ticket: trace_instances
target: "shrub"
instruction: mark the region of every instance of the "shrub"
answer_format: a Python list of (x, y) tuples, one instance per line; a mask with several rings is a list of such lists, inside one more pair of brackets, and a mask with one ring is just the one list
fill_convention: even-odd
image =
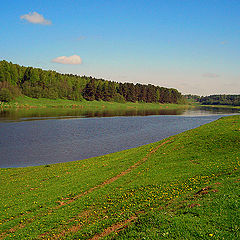
[(13, 100), (13, 96), (9, 89), (5, 88), (2, 88), (0, 91), (0, 101), (5, 102), (11, 102), (9, 101)]
[(5, 81), (1, 82), (0, 83), (0, 90), (3, 89), (8, 89), (10, 92), (12, 96), (12, 97), (16, 97), (21, 95), (21, 92), (18, 86), (16, 85), (12, 85), (9, 83)]

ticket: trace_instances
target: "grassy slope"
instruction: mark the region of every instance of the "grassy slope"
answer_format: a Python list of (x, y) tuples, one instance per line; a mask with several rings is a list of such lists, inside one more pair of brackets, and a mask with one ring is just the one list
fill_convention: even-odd
[(187, 107), (187, 105), (173, 104), (169, 104), (147, 103), (133, 103), (129, 102), (125, 103), (110, 102), (98, 101), (76, 101), (60, 99), (55, 100), (42, 98), (41, 99), (37, 99), (26, 97), (18, 97), (18, 98), (10, 103), (6, 103), (0, 102), (0, 109), (7, 109), (36, 108), (76, 108), (93, 110), (99, 110), (103, 109), (103, 110), (134, 109), (155, 109), (164, 108), (175, 109)]
[(239, 239), (239, 211), (240, 207), (239, 196), (239, 182), (240, 116), (230, 116), (192, 130), (188, 131), (158, 142), (137, 148), (103, 156), (79, 161), (46, 166), (10, 169), (0, 169), (1, 194), (0, 209), (0, 239), (144, 239)]

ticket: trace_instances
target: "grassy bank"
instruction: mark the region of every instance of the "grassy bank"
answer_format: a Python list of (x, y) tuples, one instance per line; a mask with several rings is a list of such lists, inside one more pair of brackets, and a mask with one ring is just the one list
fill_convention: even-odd
[(166, 239), (239, 239), (239, 211), (240, 207), (239, 196), (240, 192), (239, 183), (240, 115), (223, 118), (211, 123), (152, 144), (99, 157), (73, 162), (35, 167), (8, 169), (0, 169), (1, 192), (0, 211), (0, 239)]
[(223, 108), (236, 109), (240, 109), (240, 106), (225, 105), (199, 105), (202, 106), (206, 107), (219, 108)]
[(203, 107), (214, 108), (218, 108), (233, 109), (240, 109), (240, 106), (226, 105), (205, 105), (198, 102), (189, 102), (188, 100), (188, 104), (193, 107)]
[(87, 100), (80, 101), (76, 101), (60, 99), (55, 100), (51, 99), (41, 98), (39, 99), (31, 98), (24, 96), (26, 97), (18, 97), (13, 101), (9, 103), (0, 103), (0, 109), (18, 109), (41, 108), (72, 108), (90, 110), (120, 110), (133, 109), (142, 110), (147, 109), (145, 110), (168, 109), (175, 109), (186, 108), (188, 105), (174, 104), (170, 104), (148, 103), (134, 103), (130, 102), (122, 103), (113, 102), (95, 101), (85, 101)]

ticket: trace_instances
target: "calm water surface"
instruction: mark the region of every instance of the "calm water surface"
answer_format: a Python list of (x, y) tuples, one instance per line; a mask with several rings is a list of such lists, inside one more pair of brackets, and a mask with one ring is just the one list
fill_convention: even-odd
[[(17, 118), (0, 116), (0, 167), (18, 167), (33, 166), (70, 161), (78, 160), (106, 154), (155, 142), (167, 137), (199, 126), (213, 121), (226, 114), (225, 110), (217, 111), (207, 111), (202, 109), (187, 111), (175, 111), (163, 112), (164, 115), (144, 116), (128, 116), (87, 118), (88, 116), (72, 115), (64, 116), (63, 114), (51, 116), (44, 115), (36, 116), (22, 116)], [(92, 113), (91, 117), (98, 114)], [(38, 119), (45, 119), (43, 122)], [(106, 112), (104, 116), (109, 116)], [(183, 114), (181, 115), (173, 115), (175, 114)]]

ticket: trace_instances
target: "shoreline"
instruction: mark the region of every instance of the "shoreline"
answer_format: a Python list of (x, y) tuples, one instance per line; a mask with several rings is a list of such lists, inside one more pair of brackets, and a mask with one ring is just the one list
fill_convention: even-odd
[[(78, 161), (33, 167), (0, 169), (0, 181), (7, 183), (0, 186), (2, 194), (1, 204), (0, 235), (1, 239), (43, 239), (68, 239), (72, 238), (85, 239), (96, 239), (100, 236), (119, 239), (142, 238), (158, 239), (168, 231), (168, 236), (172, 238), (178, 237), (196, 239), (196, 236), (213, 236), (220, 238), (227, 236), (232, 239), (237, 239), (238, 232), (232, 230), (231, 226), (240, 226), (237, 222), (239, 210), (237, 202), (239, 191), (239, 148), (240, 138), (239, 131), (240, 115), (223, 117), (215, 121), (147, 145), (110, 154)], [(195, 229), (191, 233), (190, 229)]]
[(9, 103), (0, 102), (0, 109), (4, 110), (21, 109), (29, 109), (33, 108), (40, 109), (70, 108), (74, 109), (93, 110), (132, 110), (136, 109), (142, 110), (142, 109), (146, 110), (167, 109), (178, 109), (190, 107), (188, 104), (180, 104), (162, 103), (164, 104), (158, 103), (148, 103), (130, 102), (120, 103), (116, 102), (96, 101), (78, 101), (59, 99), (56, 100), (43, 98), (37, 99), (26, 97), (19, 97), (13, 101)]
[(240, 111), (240, 106), (226, 105), (201, 105), (199, 106), (205, 107), (218, 108), (222, 108), (235, 109), (239, 109)]
[(190, 106), (197, 107), (202, 107), (217, 108), (221, 108), (236, 109), (240, 109), (240, 106), (226, 105), (207, 105), (201, 104), (197, 102), (193, 102), (195, 103), (189, 103)]

